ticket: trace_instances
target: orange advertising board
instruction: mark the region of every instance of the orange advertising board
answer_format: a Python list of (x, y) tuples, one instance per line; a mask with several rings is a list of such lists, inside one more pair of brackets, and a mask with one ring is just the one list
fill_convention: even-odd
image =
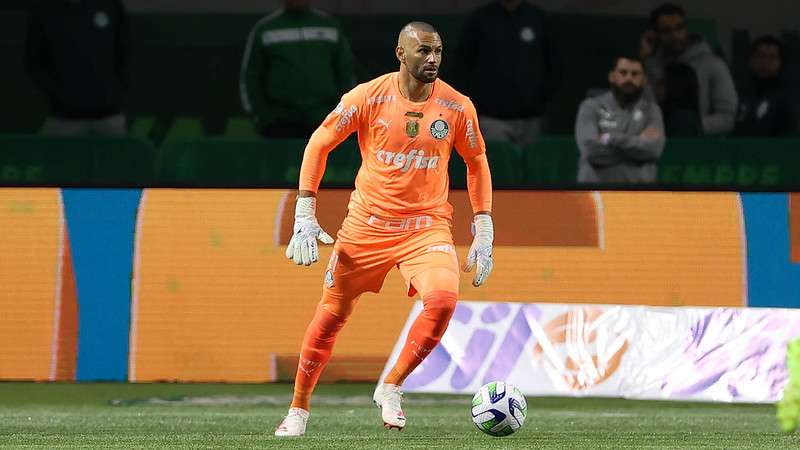
[(55, 189), (2, 189), (0, 193), (0, 287), (0, 349), (0, 379), (72, 380), (75, 374), (77, 330), (77, 307), (68, 241), (66, 237), (60, 193)]
[[(135, 381), (174, 380), (260, 382), (291, 375), (302, 336), (320, 295), (323, 272), (331, 247), (321, 250), (323, 262), (308, 268), (295, 266), (283, 256), (292, 224), (293, 198), (288, 190), (174, 190), (152, 189), (146, 191), (140, 206), (136, 234), (128, 377)], [(523, 302), (642, 304), (658, 306), (746, 306), (745, 257), (741, 204), (737, 193), (593, 192), (537, 192), (505, 191), (495, 192), (495, 270), (485, 287), (473, 289), (467, 276), (462, 278), (460, 299)], [(338, 339), (331, 366), (340, 366), (345, 378), (374, 378), (385, 362), (413, 304), (398, 273), (388, 276), (382, 294), (366, 294)], [(323, 191), (319, 201), (320, 223), (330, 232), (336, 231), (346, 211), (348, 191)], [(454, 192), (450, 198), (455, 207), (454, 236), (460, 259), (465, 255), (470, 240), (468, 223), (471, 213), (465, 192)]]

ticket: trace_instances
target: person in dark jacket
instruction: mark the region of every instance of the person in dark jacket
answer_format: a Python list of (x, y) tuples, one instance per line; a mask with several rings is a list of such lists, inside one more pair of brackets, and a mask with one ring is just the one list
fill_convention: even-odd
[(102, 135), (124, 135), (126, 131), (125, 117), (121, 110), (127, 83), (127, 67), (129, 52), (129, 28), (125, 9), (121, 0), (39, 0), (32, 7), (28, 27), (26, 64), (29, 75), (33, 81), (47, 96), (51, 112), (41, 131), (46, 134), (70, 136), (95, 134)]
[(760, 137), (783, 136), (793, 134), (797, 128), (797, 118), (796, 109), (793, 105), (793, 97), (784, 76), (783, 65), (784, 56), (783, 43), (773, 36), (763, 36), (752, 43), (750, 55), (750, 66), (751, 78), (749, 84), (741, 88), (743, 94), (740, 102), (736, 125), (735, 134), (741, 136), (756, 136)]
[(666, 136), (702, 136), (703, 132), (699, 101), (699, 84), (696, 73), (690, 65), (682, 63), (671, 63), (666, 66), (664, 70), (663, 88), (664, 94), (661, 105)]
[(555, 87), (557, 65), (547, 16), (543, 11), (523, 0), (497, 0), (478, 9), (469, 16), (456, 56), (464, 91), (472, 99), (481, 115), (480, 120), (485, 139), (509, 141), (519, 146), (525, 146), (534, 142), (542, 132), (542, 117), (545, 112), (548, 100)]

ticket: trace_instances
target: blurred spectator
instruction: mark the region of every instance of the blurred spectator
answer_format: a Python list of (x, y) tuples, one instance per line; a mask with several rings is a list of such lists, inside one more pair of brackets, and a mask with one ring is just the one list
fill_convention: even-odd
[(584, 100), (580, 107), (576, 122), (576, 139), (580, 152), (578, 183), (654, 183), (657, 179), (657, 161), (661, 155), (665, 142), (661, 110), (657, 104), (645, 98), (643, 92), (646, 82), (643, 65), (637, 57), (618, 57), (609, 73), (610, 92), (600, 96)]
[(640, 55), (644, 62), (648, 78), (659, 102), (665, 101), (663, 87), (665, 67), (669, 64), (675, 62), (685, 63), (692, 67), (696, 73), (699, 85), (699, 104), (704, 135), (719, 135), (733, 132), (738, 100), (736, 90), (729, 70), (725, 62), (713, 53), (709, 44), (698, 35), (689, 33), (685, 21), (685, 11), (678, 5), (667, 3), (660, 6), (651, 13), (650, 18), (651, 29), (644, 34), (640, 43)]
[(796, 111), (792, 103), (792, 97), (783, 73), (784, 61), (783, 45), (778, 39), (772, 36), (763, 36), (752, 43), (749, 63), (751, 75), (750, 84), (741, 88), (742, 98), (739, 107), (736, 126), (736, 134), (743, 136), (760, 136), (764, 137), (788, 135), (796, 131), (797, 120)]
[(548, 99), (555, 87), (555, 59), (547, 17), (543, 11), (523, 0), (497, 0), (474, 11), (468, 18), (456, 57), (459, 76), (463, 78), (463, 90), (473, 100), (480, 115), (481, 130), (486, 139), (509, 141), (521, 147), (532, 144), (542, 133), (542, 117), (545, 112)]
[(42, 132), (51, 135), (71, 136), (97, 134), (102, 135), (124, 135), (126, 131), (126, 121), (121, 109), (127, 85), (127, 65), (129, 53), (129, 28), (125, 9), (121, 0), (38, 0), (33, 4), (28, 26), (26, 65), (31, 79), (48, 97), (51, 115), (45, 122)]
[(699, 136), (703, 134), (699, 103), (699, 85), (695, 71), (689, 65), (681, 63), (671, 63), (665, 67), (663, 88), (664, 94), (661, 105), (664, 121), (666, 136)]
[(243, 108), (252, 116), (258, 131), (265, 137), (278, 138), (304, 138), (310, 136), (317, 126), (336, 105), (342, 93), (353, 87), (355, 83), (350, 46), (337, 21), (325, 13), (310, 7), (308, 0), (284, 0), (284, 7), (261, 19), (251, 31), (246, 47), (241, 74), (240, 85)]

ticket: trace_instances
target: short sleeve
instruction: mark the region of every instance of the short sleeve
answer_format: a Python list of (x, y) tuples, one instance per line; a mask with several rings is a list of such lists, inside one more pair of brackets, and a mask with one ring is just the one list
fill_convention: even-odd
[(476, 110), (471, 100), (465, 97), (464, 106), (464, 110), (459, 121), (454, 143), (457, 151), (463, 158), (470, 158), (485, 153), (485, 143), (480, 129)]
[(342, 96), (340, 101), (332, 112), (327, 115), (321, 126), (335, 135), (337, 139), (344, 139), (359, 128), (363, 117), (365, 116), (364, 85), (359, 85), (354, 88)]

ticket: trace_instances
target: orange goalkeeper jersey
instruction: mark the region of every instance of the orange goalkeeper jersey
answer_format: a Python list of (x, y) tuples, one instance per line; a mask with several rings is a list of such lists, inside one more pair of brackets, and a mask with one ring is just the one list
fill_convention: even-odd
[[(448, 189), (448, 165), (453, 147), (466, 159), (485, 154), (485, 144), (479, 129), (476, 111), (471, 101), (442, 80), (436, 79), (428, 101), (416, 103), (409, 101), (400, 94), (397, 73), (390, 73), (358, 86), (343, 96), (340, 103), (327, 117), (312, 137), (309, 147), (317, 140), (325, 154), (352, 133), (357, 132), (362, 161), (355, 183), (356, 188), (351, 197), (349, 210), (382, 217), (406, 217), (424, 214), (449, 219), (453, 209), (447, 201)], [(301, 179), (301, 189), (316, 191), (319, 180), (310, 181)]]

